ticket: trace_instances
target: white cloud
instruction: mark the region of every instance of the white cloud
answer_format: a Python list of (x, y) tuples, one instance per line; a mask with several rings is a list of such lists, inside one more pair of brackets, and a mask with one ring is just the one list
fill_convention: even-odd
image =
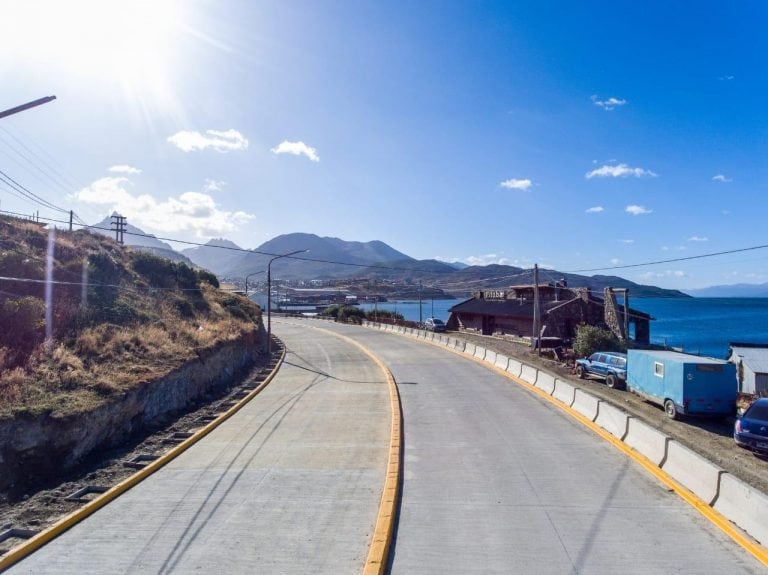
[(667, 270), (660, 272), (647, 272), (638, 275), (639, 278), (645, 280), (652, 280), (662, 278), (683, 278), (688, 276), (684, 271), (678, 270)]
[(213, 192), (222, 191), (227, 182), (219, 180), (210, 179), (206, 179), (205, 183), (203, 187), (203, 191), (208, 192)]
[(130, 189), (134, 186), (127, 177), (105, 177), (76, 192), (72, 197), (84, 203), (109, 206), (109, 211), (116, 211), (127, 216), (129, 223), (152, 231), (173, 232), (192, 231), (199, 237), (211, 237), (220, 236), (224, 233), (234, 231), (254, 218), (252, 214), (241, 211), (226, 211), (221, 209), (209, 194), (195, 191), (185, 192), (175, 197), (171, 196), (164, 200), (159, 200), (147, 194), (136, 194)]
[(302, 141), (295, 142), (284, 141), (270, 150), (275, 154), (281, 154), (302, 155), (314, 162), (319, 162), (320, 160), (317, 154), (317, 149), (308, 146)]
[(611, 97), (606, 100), (600, 100), (597, 95), (592, 95), (591, 98), (592, 102), (597, 106), (602, 108), (608, 111), (613, 110), (617, 107), (624, 106), (628, 102), (624, 99), (620, 99), (613, 97)]
[(657, 177), (657, 174), (649, 170), (638, 167), (631, 167), (623, 163), (616, 165), (604, 165), (585, 174), (586, 179), (590, 179), (596, 177), (626, 177), (631, 176), (639, 178), (646, 177)]
[(707, 242), (708, 238), (707, 237), (693, 236), (689, 238), (686, 240), (689, 242)]
[(469, 256), (464, 261), (469, 265), (483, 266), (493, 264), (506, 265), (510, 265), (510, 260), (495, 253), (485, 254), (477, 256)]
[(633, 239), (619, 239), (618, 241), (619, 243), (628, 244), (632, 244), (636, 241)]
[(128, 165), (122, 164), (124, 165), (114, 165), (107, 169), (109, 172), (127, 174), (133, 174), (131, 175), (141, 174), (143, 170)]
[(625, 212), (635, 216), (639, 215), (643, 215), (652, 213), (652, 210), (646, 208), (642, 206), (636, 205), (630, 205), (625, 208)]
[(239, 131), (232, 129), (223, 131), (213, 130), (208, 130), (204, 133), (193, 131), (180, 131), (166, 139), (183, 151), (188, 152), (199, 150), (204, 150), (209, 148), (221, 153), (242, 150), (248, 148), (249, 142)]
[(604, 208), (601, 206), (593, 206), (595, 207), (591, 207), (584, 211), (587, 213), (600, 213), (604, 211)]
[(616, 266), (622, 264), (622, 260), (621, 260), (617, 258), (612, 258), (610, 261), (611, 265)]
[(499, 185), (503, 188), (508, 189), (520, 190), (524, 191), (529, 189), (532, 185), (532, 181), (529, 179), (516, 179), (512, 178), (501, 182)]
[(718, 174), (712, 177), (713, 182), (714, 181), (725, 182), (731, 182), (732, 180), (733, 179), (729, 178), (722, 174)]
[(736, 77), (732, 75), (725, 75), (727, 76), (722, 76), (718, 77), (718, 80), (723, 81), (730, 81), (734, 79)]

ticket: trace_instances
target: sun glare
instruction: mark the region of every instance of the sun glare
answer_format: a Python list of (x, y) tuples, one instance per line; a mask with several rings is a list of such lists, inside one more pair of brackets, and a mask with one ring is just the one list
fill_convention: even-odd
[(167, 104), (173, 99), (169, 78), (175, 66), (179, 65), (178, 40), (184, 28), (181, 2), (176, 0), (27, 0), (13, 3), (12, 18), (3, 18), (0, 24), (0, 35), (3, 39), (5, 55), (19, 62), (28, 62), (37, 68), (43, 68), (50, 78), (61, 74), (71, 81), (88, 83), (90, 89), (114, 90), (117, 85), (125, 95), (158, 105)]

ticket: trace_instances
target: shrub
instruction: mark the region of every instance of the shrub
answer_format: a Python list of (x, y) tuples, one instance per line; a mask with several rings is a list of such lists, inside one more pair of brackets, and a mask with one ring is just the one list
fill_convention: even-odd
[(581, 325), (577, 327), (573, 346), (574, 352), (577, 357), (585, 357), (590, 355), (596, 351), (611, 351), (626, 352), (626, 344), (622, 343), (611, 331), (593, 326), (589, 325)]
[(0, 333), (0, 344), (24, 353), (29, 352), (44, 338), (45, 314), (45, 303), (39, 298), (27, 296), (19, 298), (10, 298), (5, 300), (0, 307), (0, 325), (4, 326)]
[(198, 269), (197, 273), (199, 280), (207, 283), (211, 285), (216, 288), (220, 287), (219, 281), (216, 275), (206, 270), (202, 269)]

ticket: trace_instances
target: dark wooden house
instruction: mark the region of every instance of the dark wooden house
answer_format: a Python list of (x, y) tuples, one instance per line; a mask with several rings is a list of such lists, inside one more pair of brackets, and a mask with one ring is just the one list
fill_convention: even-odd
[[(587, 288), (569, 288), (561, 283), (538, 286), (541, 331), (539, 335), (543, 338), (551, 337), (569, 341), (575, 336), (576, 327), (582, 324), (591, 325), (611, 330), (621, 339), (628, 339), (632, 333), (634, 341), (641, 344), (649, 344), (651, 315), (626, 307), (617, 305), (612, 289), (606, 288), (603, 298), (592, 295)], [(506, 290), (486, 290), (475, 293), (473, 297), (450, 308), (449, 329), (469, 331), (489, 335), (529, 338), (533, 336), (534, 309), (534, 285), (512, 286)]]

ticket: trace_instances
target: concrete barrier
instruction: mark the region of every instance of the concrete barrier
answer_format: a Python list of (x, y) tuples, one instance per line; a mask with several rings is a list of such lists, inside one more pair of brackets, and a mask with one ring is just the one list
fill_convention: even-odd
[(560, 379), (555, 379), (555, 387), (551, 395), (561, 402), (569, 406), (573, 404), (575, 393), (575, 387), (572, 385)]
[(484, 359), (486, 363), (491, 363), (489, 364), (495, 365), (497, 354), (498, 353), (492, 350), (488, 349), (486, 351), (485, 357)]
[(768, 495), (758, 491), (732, 475), (725, 473), (720, 476), (720, 485), (719, 494), (713, 506), (718, 511), (764, 545), (768, 544)]
[(455, 348), (457, 351), (464, 352), (465, 350), (466, 344), (467, 343), (462, 340), (458, 340), (458, 338), (455, 342)]
[(595, 423), (619, 439), (623, 440), (627, 433), (628, 427), (629, 415), (625, 412), (618, 408), (605, 402), (601, 402), (599, 408), (598, 414)]
[(532, 385), (535, 384), (537, 377), (538, 370), (533, 367), (526, 364), (522, 364), (520, 378)]
[(667, 444), (671, 441), (669, 437), (656, 429), (634, 418), (630, 418), (628, 422), (627, 434), (623, 441), (635, 450), (643, 455), (659, 467), (664, 461), (667, 454)]
[(522, 370), (522, 366), (521, 362), (515, 359), (509, 358), (509, 363), (507, 367), (507, 372), (516, 377), (520, 376)]
[(496, 360), (494, 365), (498, 368), (506, 371), (508, 366), (509, 360), (507, 356), (501, 354), (497, 354)]
[(550, 395), (553, 393), (555, 386), (555, 379), (552, 375), (539, 369), (535, 383), (535, 386)]
[(724, 473), (722, 469), (676, 441), (670, 440), (667, 449), (667, 456), (662, 468), (668, 474), (711, 506), (718, 494), (719, 490), (720, 476)]
[(481, 360), (484, 360), (487, 351), (484, 347), (478, 346), (476, 346), (475, 349), (474, 357), (475, 357)]
[(476, 347), (475, 344), (471, 343), (466, 343), (463, 351), (469, 355), (474, 355)]
[(574, 400), (572, 408), (592, 421), (594, 421), (597, 416), (600, 402), (597, 398), (579, 389), (575, 389)]

